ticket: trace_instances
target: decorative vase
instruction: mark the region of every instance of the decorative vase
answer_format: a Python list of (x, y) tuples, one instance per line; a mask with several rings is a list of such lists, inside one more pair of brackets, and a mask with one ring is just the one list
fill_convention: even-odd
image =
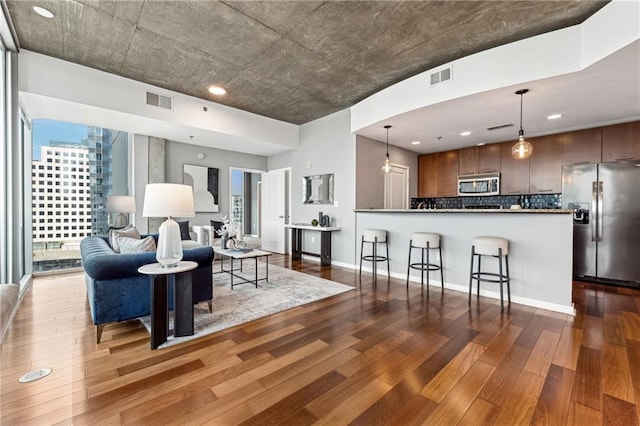
[(221, 249), (225, 250), (227, 246), (228, 236), (228, 232), (227, 234), (226, 232), (221, 235), (221, 246), (220, 244)]

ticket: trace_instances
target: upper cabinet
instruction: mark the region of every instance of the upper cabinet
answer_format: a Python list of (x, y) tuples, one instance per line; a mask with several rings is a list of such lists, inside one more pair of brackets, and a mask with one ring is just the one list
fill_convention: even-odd
[(640, 159), (640, 120), (634, 122), (626, 123), (605, 127), (603, 128), (602, 137), (602, 162), (608, 162), (627, 160), (636, 160)]
[(501, 169), (501, 144), (490, 144), (478, 147), (478, 173), (499, 173)]
[(458, 168), (458, 174), (463, 175), (478, 174), (478, 147), (474, 145), (474, 147), (459, 149)]
[(562, 155), (562, 165), (568, 165), (592, 163), (599, 163), (602, 159), (602, 128), (595, 128), (583, 130), (563, 133), (558, 135), (561, 141), (563, 150)]
[(437, 193), (439, 197), (448, 197), (457, 196), (457, 182), (458, 174), (459, 154), (457, 150), (453, 151), (442, 152), (437, 154), (438, 170), (438, 176)]
[(438, 197), (438, 154), (428, 154), (418, 156), (418, 197)]
[(529, 194), (529, 159), (523, 160), (517, 160), (512, 157), (511, 153), (512, 145), (516, 142), (500, 143), (501, 153), (501, 177), (500, 182), (502, 195)]
[(529, 160), (529, 193), (533, 194), (548, 193), (560, 193), (562, 189), (562, 178), (563, 150), (561, 138), (557, 135), (552, 135), (529, 139), (533, 147), (533, 153)]

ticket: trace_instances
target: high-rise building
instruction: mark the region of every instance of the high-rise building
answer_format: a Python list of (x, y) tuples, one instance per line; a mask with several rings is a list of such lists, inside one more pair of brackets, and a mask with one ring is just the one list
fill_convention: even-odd
[(111, 163), (112, 131), (109, 129), (87, 126), (87, 139), (82, 141), (82, 145), (86, 145), (89, 155), (89, 175), (91, 210), (92, 229), (94, 235), (106, 235), (108, 232), (108, 214), (106, 211), (106, 201), (108, 196), (112, 191), (112, 170)]

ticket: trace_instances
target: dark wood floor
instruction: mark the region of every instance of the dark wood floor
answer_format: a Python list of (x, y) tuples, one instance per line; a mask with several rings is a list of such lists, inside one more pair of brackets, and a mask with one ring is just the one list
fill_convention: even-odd
[[(29, 424), (324, 424), (399, 425), (422, 424), (547, 424), (551, 425), (638, 424), (640, 389), (640, 291), (581, 283), (574, 283), (575, 317), (514, 304), (502, 315), (497, 301), (483, 298), (468, 305), (466, 294), (432, 288), (429, 296), (413, 283), (407, 292), (403, 281), (380, 279), (375, 286), (367, 273), (360, 282), (355, 271), (308, 262), (291, 262), (286, 257), (274, 256), (274, 263), (355, 286), (356, 290), (259, 320), (172, 348), (156, 351), (149, 350), (149, 337), (136, 321), (106, 326), (101, 344), (95, 345), (95, 330), (90, 320), (82, 274), (37, 277), (2, 345), (0, 424)], [(26, 372), (41, 367), (54, 368), (50, 377), (28, 384), (18, 384), (17, 379)]]

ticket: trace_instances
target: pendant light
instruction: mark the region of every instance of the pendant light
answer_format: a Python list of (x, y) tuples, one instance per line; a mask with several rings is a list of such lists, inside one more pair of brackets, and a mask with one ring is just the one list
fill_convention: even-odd
[(520, 117), (520, 125), (518, 141), (513, 145), (511, 152), (514, 159), (519, 160), (523, 160), (529, 158), (533, 152), (533, 148), (531, 144), (525, 140), (524, 135), (522, 124), (523, 99), (523, 95), (530, 91), (527, 89), (522, 89), (515, 92), (515, 94), (520, 95), (521, 100)]
[(388, 146), (389, 146), (388, 138), (389, 130), (392, 126), (390, 125), (385, 125), (384, 127), (386, 130), (386, 152), (385, 163), (383, 167), (382, 168), (385, 174), (389, 174), (391, 171), (389, 152)]

